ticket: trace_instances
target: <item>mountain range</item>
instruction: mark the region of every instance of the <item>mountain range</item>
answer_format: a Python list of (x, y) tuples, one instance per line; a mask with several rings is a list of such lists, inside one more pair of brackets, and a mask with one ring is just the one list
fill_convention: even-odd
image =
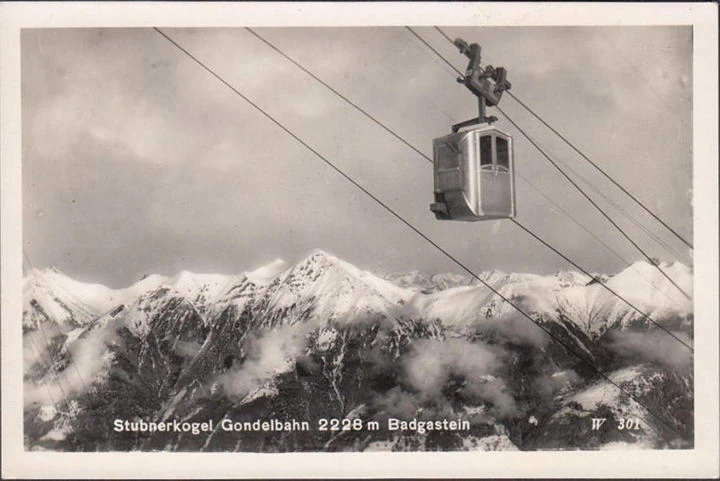
[[(587, 276), (570, 270), (549, 275), (487, 271), (477, 275), (510, 302), (505, 301), (475, 279), (457, 274), (379, 274), (366, 271), (319, 249), (292, 265), (279, 259), (257, 270), (231, 275), (182, 272), (173, 277), (150, 275), (123, 290), (76, 281), (52, 268), (28, 272), (23, 285), (24, 406), (26, 448), (71, 451), (219, 451), (514, 450), (648, 448), (689, 448), (693, 446), (693, 372), (692, 365), (693, 305), (652, 265), (639, 261), (612, 275)], [(115, 422), (206, 423), (210, 430), (193, 434), (183, 431), (140, 432), (116, 429)], [(659, 267), (688, 293), (693, 291), (692, 269), (679, 263), (661, 263)], [(251, 430), (255, 421), (308, 422), (310, 430)], [(417, 423), (440, 423), (444, 420), (467, 421), (467, 429), (417, 430)], [(226, 419), (248, 428), (241, 432), (226, 430)], [(406, 422), (408, 429), (390, 429), (394, 422)], [(604, 284), (627, 301), (607, 291)]]

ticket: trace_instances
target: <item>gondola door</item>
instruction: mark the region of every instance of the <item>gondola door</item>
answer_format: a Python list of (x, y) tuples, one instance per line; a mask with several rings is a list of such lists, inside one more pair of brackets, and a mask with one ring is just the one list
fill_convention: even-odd
[(479, 159), (480, 164), (478, 169), (479, 201), (478, 211), (486, 218), (510, 218), (515, 217), (514, 167), (513, 162), (511, 138), (496, 130), (485, 132), (479, 138)]

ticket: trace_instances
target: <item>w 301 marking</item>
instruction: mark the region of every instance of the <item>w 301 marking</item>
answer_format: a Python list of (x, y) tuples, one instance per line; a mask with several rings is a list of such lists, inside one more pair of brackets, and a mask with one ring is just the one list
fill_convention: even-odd
[[(621, 418), (618, 423), (617, 428), (619, 430), (640, 430), (640, 422), (638, 418)], [(607, 418), (591, 418), (591, 429), (594, 431), (599, 430), (605, 422), (606, 422)]]

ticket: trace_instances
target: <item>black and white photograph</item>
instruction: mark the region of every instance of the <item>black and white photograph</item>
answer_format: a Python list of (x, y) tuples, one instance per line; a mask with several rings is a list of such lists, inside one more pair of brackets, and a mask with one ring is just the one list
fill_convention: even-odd
[[(714, 79), (696, 68), (707, 36), (698, 35), (695, 10), (676, 22), (563, 22), (559, 4), (545, 21), (526, 21), (516, 8), (511, 21), (483, 21), (484, 3), (439, 7), (439, 18), (412, 16), (409, 5), (373, 22), (365, 20), (371, 5), (335, 4), (336, 9), (358, 10), (359, 19), (311, 21), (285, 5), (255, 7), (285, 11), (276, 22), (254, 15), (218, 22), (141, 20), (120, 25), (95, 21), (23, 25), (15, 31), (17, 75), (2, 79), (17, 95), (13, 148), (3, 150), (3, 231), (15, 230), (3, 239), (3, 384), (11, 371), (19, 432), (12, 445), (26, 456), (75, 453), (300, 454), (398, 456), (402, 453), (542, 454), (550, 459), (574, 452), (664, 457), (705, 452), (717, 439), (717, 190), (700, 185), (717, 179), (717, 138), (700, 138), (698, 131), (717, 132), (717, 44)], [(699, 101), (715, 98), (715, 118)], [(717, 470), (717, 456), (695, 469)], [(7, 222), (11, 194), (16, 223)], [(649, 3), (647, 16), (666, 7)]]

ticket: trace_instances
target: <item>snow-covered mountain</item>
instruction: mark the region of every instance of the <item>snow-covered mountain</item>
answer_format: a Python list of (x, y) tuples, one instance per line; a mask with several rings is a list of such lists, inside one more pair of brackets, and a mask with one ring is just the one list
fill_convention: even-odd
[[(546, 275), (484, 271), (478, 276), (510, 302), (506, 302), (476, 280), (454, 274), (373, 274), (318, 249), (291, 266), (278, 259), (258, 269), (233, 275), (182, 272), (172, 277), (151, 275), (122, 290), (78, 282), (53, 269), (30, 272), (24, 284), (25, 379), (28, 446), (55, 449), (284, 450), (463, 449), (599, 449), (622, 443), (648, 447), (676, 447), (692, 445), (692, 357), (683, 345), (653, 324), (659, 324), (687, 343), (692, 343), (692, 305), (651, 265), (639, 261), (616, 274), (591, 278), (572, 271)], [(470, 420), (472, 427), (468, 433), (342, 432), (330, 437), (317, 431), (268, 439), (249, 433), (243, 442), (223, 431), (192, 438), (176, 434), (148, 437), (119, 436), (98, 421), (122, 415), (130, 418), (207, 420), (228, 417), (247, 419), (277, 417), (315, 420), (320, 417), (358, 417), (385, 423), (389, 417), (429, 420), (452, 417)], [(601, 414), (611, 418), (631, 417), (645, 424), (638, 432), (593, 432), (586, 421)], [(692, 271), (680, 263), (660, 265), (687, 292), (692, 292)], [(629, 305), (602, 287), (598, 278), (635, 307)], [(636, 404), (643, 398), (652, 409)]]
[(132, 285), (122, 289), (112, 289), (100, 284), (86, 283), (75, 280), (63, 274), (54, 267), (42, 270), (32, 269), (25, 279), (23, 289), (24, 300), (23, 317), (23, 327), (28, 328), (37, 327), (37, 322), (41, 321), (65, 324), (77, 327), (86, 324), (103, 313), (119, 305), (130, 302), (143, 293), (160, 285), (167, 278), (157, 275), (149, 275)]
[[(599, 283), (578, 272), (560, 272), (554, 275), (546, 276), (531, 274), (507, 274), (496, 271), (482, 273), (478, 276), (506, 298), (511, 299), (527, 313), (541, 317), (562, 315), (588, 336), (597, 337), (610, 329), (635, 322), (648, 323), (645, 313), (652, 319), (689, 318), (693, 305), (652, 266), (639, 261), (603, 282), (612, 292)], [(437, 318), (447, 325), (468, 326), (483, 319), (517, 314), (517, 310), (477, 281), (471, 284), (466, 280), (463, 286), (450, 288), (414, 297), (407, 308), (417, 316), (425, 318)], [(692, 292), (692, 273), (686, 266), (676, 263), (662, 266), (686, 291)]]
[(292, 322), (299, 319), (320, 319), (326, 321), (345, 320), (350, 322), (355, 318), (376, 313), (387, 315), (394, 307), (403, 303), (414, 294), (408, 291), (322, 251), (315, 251), (299, 263), (279, 275), (264, 290), (262, 301), (258, 307), (263, 317), (279, 322)]

